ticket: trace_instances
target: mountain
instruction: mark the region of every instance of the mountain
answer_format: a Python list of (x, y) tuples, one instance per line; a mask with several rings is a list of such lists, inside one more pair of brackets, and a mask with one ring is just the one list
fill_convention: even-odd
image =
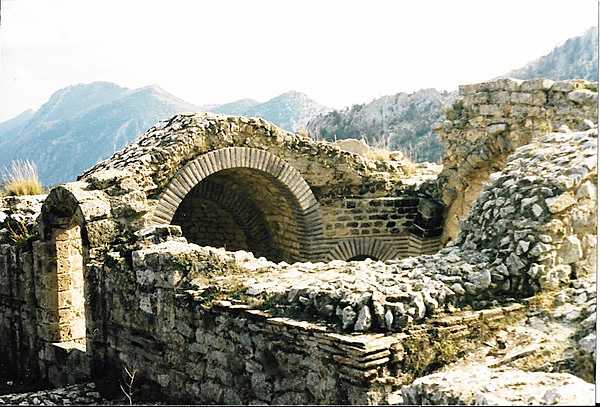
[(312, 116), (330, 110), (298, 92), (287, 92), (263, 103), (250, 99), (245, 99), (221, 105), (196, 106), (184, 101), (156, 86), (152, 86), (136, 89), (130, 89), (107, 82), (95, 82), (67, 87), (56, 92), (35, 112), (29, 110), (14, 118), (0, 124), (0, 169), (7, 167), (13, 159), (29, 159), (37, 164), (41, 180), (46, 185), (73, 180), (83, 171), (100, 160), (107, 158), (157, 122), (184, 111), (210, 111), (223, 114), (261, 117), (287, 130), (294, 131), (304, 127)]
[(367, 104), (356, 105), (339, 111), (335, 110), (331, 112), (314, 117), (308, 124), (307, 129), (313, 137), (329, 140), (352, 138), (364, 138), (368, 144), (379, 147), (403, 151), (405, 155), (416, 161), (440, 161), (442, 153), (442, 145), (432, 130), (432, 125), (443, 119), (442, 106), (451, 104), (455, 98), (457, 94), (433, 89), (424, 89), (411, 94), (401, 93), (376, 99)]
[(7, 138), (11, 135), (18, 133), (29, 121), (33, 117), (35, 113), (33, 110), (30, 109), (23, 112), (17, 116), (2, 123), (0, 123), (0, 144), (3, 138)]
[(247, 111), (260, 104), (261, 103), (253, 99), (241, 99), (233, 102), (215, 106), (205, 110), (217, 113), (232, 115), (244, 115)]
[(111, 102), (126, 94), (128, 89), (109, 82), (98, 81), (94, 83), (73, 85), (59, 90), (51, 95), (50, 99), (37, 111), (31, 123), (33, 124), (44, 123), (50, 123), (74, 117), (84, 112), (94, 108)]
[(329, 111), (330, 109), (316, 102), (303, 93), (294, 91), (290, 91), (262, 103), (257, 102), (251, 99), (243, 99), (239, 101), (222, 105), (210, 110), (213, 112), (234, 115), (253, 116), (260, 117), (288, 131), (297, 131), (305, 127), (311, 118), (321, 113)]
[[(30, 110), (0, 124), (0, 170), (15, 159), (28, 159), (37, 163), (42, 183), (50, 184), (72, 180), (85, 169), (123, 147), (158, 121), (184, 111), (209, 111), (225, 114), (261, 117), (287, 130), (296, 131), (306, 127), (313, 137), (327, 139), (364, 138), (369, 144), (401, 151), (416, 161), (440, 161), (443, 148), (432, 129), (433, 124), (443, 118), (442, 107), (453, 102), (457, 94), (429, 89), (420, 90), (411, 94), (401, 93), (376, 99), (369, 103), (331, 111), (300, 92), (290, 91), (262, 103), (252, 99), (244, 99), (221, 105), (194, 106), (155, 86), (150, 86), (138, 89), (130, 89), (107, 82), (94, 82), (67, 87), (55, 92), (45, 104), (35, 112)], [(594, 26), (582, 36), (570, 39), (547, 55), (507, 75), (524, 79), (542, 76), (553, 79), (580, 78), (598, 81), (598, 29)]]
[(592, 81), (598, 81), (598, 27), (592, 27), (586, 31), (583, 35), (569, 39), (563, 44), (557, 47), (550, 53), (532, 62), (521, 68), (510, 72), (505, 76), (521, 79), (529, 79), (541, 77), (556, 80), (571, 79), (575, 78), (586, 79)]
[[(313, 137), (329, 140), (352, 138), (363, 138), (371, 145), (403, 151), (407, 156), (416, 161), (440, 161), (443, 153), (443, 147), (431, 128), (433, 124), (443, 118), (442, 106), (451, 104), (458, 95), (454, 92), (441, 92), (434, 89), (426, 89), (410, 94), (402, 93), (377, 99), (367, 104), (355, 105), (351, 107), (322, 114), (311, 119), (306, 128)], [(598, 81), (598, 27), (592, 27), (581, 36), (570, 39), (547, 55), (542, 57), (522, 68), (512, 71), (507, 76), (523, 79), (531, 79), (537, 77), (543, 77), (556, 80), (578, 78)]]
[[(108, 157), (131, 141), (158, 121), (184, 111), (195, 111), (196, 107), (172, 95), (156, 86), (150, 86), (138, 89), (129, 89), (105, 82), (94, 83), (72, 86), (56, 91), (45, 104), (23, 124), (0, 134), (0, 168), (7, 167), (12, 159), (29, 159), (37, 164), (41, 180), (46, 185), (73, 180), (83, 171), (98, 161)], [(6, 127), (8, 122), (0, 123), (0, 128)], [(14, 123), (19, 116), (9, 121)]]

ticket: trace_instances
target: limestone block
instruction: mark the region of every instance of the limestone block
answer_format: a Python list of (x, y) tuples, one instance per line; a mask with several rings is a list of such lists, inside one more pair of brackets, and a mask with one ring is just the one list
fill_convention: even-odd
[(483, 105), (479, 105), (479, 112), (481, 115), (488, 116), (502, 116), (502, 110), (500, 106), (501, 105), (493, 104), (481, 104)]
[(556, 213), (561, 212), (575, 204), (576, 202), (572, 194), (567, 192), (557, 196), (549, 198), (545, 200), (547, 206), (551, 213)]
[(520, 87), (521, 91), (525, 92), (540, 91), (545, 91), (551, 89), (555, 83), (553, 80), (540, 78), (536, 79), (526, 80), (522, 82)]
[(357, 317), (356, 322), (354, 326), (354, 330), (360, 332), (364, 332), (369, 330), (371, 326), (372, 319), (370, 310), (368, 306), (364, 305), (360, 310)]
[(124, 195), (118, 196), (113, 202), (112, 213), (114, 217), (124, 217), (133, 216), (145, 213), (150, 210), (146, 195), (143, 191), (135, 190)]
[(86, 224), (86, 229), (89, 243), (92, 248), (104, 247), (108, 245), (118, 236), (119, 230), (117, 224), (113, 221), (109, 219), (103, 219), (95, 221)]
[(501, 104), (499, 105), (510, 103), (510, 92), (502, 90), (501, 91), (497, 91), (489, 93), (489, 102), (493, 104)]
[(593, 92), (589, 90), (585, 89), (577, 89), (568, 93), (567, 98), (575, 103), (582, 104), (598, 104), (598, 96), (597, 92)]
[(581, 243), (578, 237), (574, 235), (571, 235), (566, 237), (559, 249), (558, 253), (559, 259), (562, 263), (566, 264), (570, 264), (574, 263), (578, 261), (582, 258), (583, 254)]
[(590, 181), (587, 181), (581, 185), (578, 189), (576, 194), (576, 198), (579, 199), (590, 199), (594, 201), (597, 199), (597, 186), (595, 185)]
[(487, 132), (490, 136), (494, 136), (507, 130), (507, 125), (503, 123), (498, 123), (500, 124), (495, 124), (488, 126), (487, 127)]
[(547, 405), (593, 405), (595, 396), (595, 386), (571, 374), (559, 373), (529, 372), (512, 368), (491, 369), (483, 365), (475, 364), (469, 364), (455, 369), (433, 374), (419, 378), (411, 384), (402, 387), (399, 391), (388, 396), (386, 401), (391, 404), (402, 405), (447, 405), (451, 404), (470, 405), (513, 405), (524, 404)]
[(482, 87), (481, 84), (469, 84), (467, 85), (459, 85), (459, 94), (462, 95), (470, 95), (476, 93), (480, 91)]

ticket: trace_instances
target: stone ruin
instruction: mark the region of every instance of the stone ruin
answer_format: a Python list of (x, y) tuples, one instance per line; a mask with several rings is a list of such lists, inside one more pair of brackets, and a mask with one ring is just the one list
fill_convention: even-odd
[[(56, 186), (45, 196), (7, 197), (0, 200), (0, 366), (16, 377), (28, 376), (54, 387), (86, 382), (84, 392), (94, 385), (104, 395), (118, 395), (124, 372), (136, 372), (135, 398), (145, 396), (180, 402), (223, 403), (333, 404), (518, 402), (536, 392), (529, 389), (516, 397), (469, 384), (470, 392), (461, 392), (454, 364), (473, 355), (512, 326), (525, 331), (545, 312), (544, 303), (578, 297), (579, 309), (553, 313), (556, 321), (578, 322), (568, 341), (595, 338), (596, 205), (597, 201), (597, 84), (584, 81), (501, 80), (460, 87), (461, 98), (446, 112), (447, 119), (436, 128), (447, 148), (443, 167), (411, 163), (394, 154), (377, 161), (328, 143), (284, 131), (260, 119), (206, 114), (181, 114), (155, 125), (128, 147), (83, 173), (78, 181)], [(502, 379), (505, 386), (520, 377), (544, 390), (534, 402), (580, 401), (559, 390), (569, 388), (589, 396), (590, 384), (572, 375), (533, 377), (531, 364), (509, 372), (492, 370), (517, 358), (468, 366), (473, 377)], [(563, 369), (593, 382), (581, 370), (565, 368), (569, 358), (560, 360)], [(573, 362), (595, 360), (595, 348)], [(447, 367), (448, 373), (433, 373)]]

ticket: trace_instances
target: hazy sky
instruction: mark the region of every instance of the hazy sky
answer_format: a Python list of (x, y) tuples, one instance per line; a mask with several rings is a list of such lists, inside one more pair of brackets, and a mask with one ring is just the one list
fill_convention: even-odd
[(505, 73), (549, 52), (555, 46), (597, 24), (597, 0), (414, 0), (410, 1), (374, 0), (219, 0), (187, 1), (117, 0), (2, 0), (2, 24), (0, 31), (0, 121), (29, 108), (36, 108), (58, 89), (72, 84), (100, 80), (111, 81), (130, 88), (156, 84), (190, 102), (198, 104), (222, 103), (248, 97), (263, 100), (292, 89), (304, 92), (319, 102), (334, 107), (369, 101), (378, 96), (429, 87), (455, 89), (458, 84), (485, 80)]

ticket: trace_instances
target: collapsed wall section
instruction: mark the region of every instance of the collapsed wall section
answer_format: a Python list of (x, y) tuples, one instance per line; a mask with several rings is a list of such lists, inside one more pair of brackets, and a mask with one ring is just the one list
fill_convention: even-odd
[(459, 223), (466, 219), (472, 204), (484, 188), (490, 174), (503, 168), (509, 155), (518, 147), (530, 143), (535, 137), (560, 129), (585, 130), (597, 123), (598, 107), (597, 83), (581, 80), (555, 81), (544, 79), (536, 79), (524, 81), (513, 79), (500, 79), (493, 81), (459, 87), (460, 98), (446, 113), (446, 120), (438, 124), (435, 130), (444, 143), (445, 151), (443, 160), (444, 168), (438, 180), (440, 196), (447, 208), (445, 212), (443, 243), (456, 238), (460, 228)]
[[(109, 254), (105, 264), (93, 270), (93, 274), (105, 282), (94, 286), (99, 299), (90, 318), (103, 322), (101, 330), (92, 338), (94, 376), (107, 387), (125, 371), (135, 372), (140, 389), (158, 389), (170, 401), (236, 404), (261, 403), (296, 404), (380, 404), (388, 393), (444, 360), (454, 358), (453, 349), (467, 347), (480, 341), (486, 334), (521, 314), (522, 306), (513, 304), (491, 310), (460, 314), (425, 325), (414, 325), (414, 331), (384, 335), (378, 332), (352, 336), (339, 331), (325, 321), (304, 321), (292, 315), (284, 316), (257, 303), (249, 303), (246, 296), (221, 300), (230, 297), (227, 288), (213, 284), (218, 279), (231, 289), (239, 288), (247, 280), (262, 274), (269, 276), (269, 270), (254, 266), (269, 264), (266, 260), (255, 259), (248, 253), (233, 253), (186, 243), (175, 227), (157, 226), (140, 233), (139, 247), (130, 254), (114, 252)], [(238, 277), (225, 282), (224, 276)]]

